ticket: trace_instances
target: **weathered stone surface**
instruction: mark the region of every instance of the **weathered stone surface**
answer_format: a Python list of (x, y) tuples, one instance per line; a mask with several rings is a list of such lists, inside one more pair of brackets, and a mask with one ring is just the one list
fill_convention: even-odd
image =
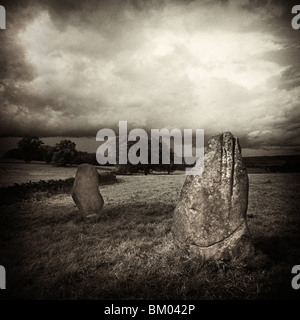
[(99, 175), (97, 171), (94, 166), (87, 164), (82, 164), (78, 166), (76, 174), (75, 179), (72, 190), (72, 197), (79, 211), (83, 218), (88, 217), (95, 214), (100, 215), (104, 204), (104, 202), (99, 190)]
[(181, 248), (186, 250), (191, 254), (200, 256), (205, 259), (228, 259), (248, 256), (254, 253), (247, 225), (246, 216), (248, 201), (248, 178), (246, 169), (242, 161), (241, 151), (237, 137), (233, 137), (231, 133), (227, 132), (220, 135), (212, 137), (209, 141), (205, 152), (204, 163), (204, 171), (202, 175), (188, 176), (182, 188), (180, 200), (174, 212), (174, 219), (172, 231), (175, 243)]

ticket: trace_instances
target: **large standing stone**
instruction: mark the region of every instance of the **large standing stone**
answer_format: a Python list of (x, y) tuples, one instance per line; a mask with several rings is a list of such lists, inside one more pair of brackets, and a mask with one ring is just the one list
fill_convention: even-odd
[(248, 178), (246, 169), (242, 161), (241, 151), (237, 137), (233, 137), (231, 133), (227, 132), (220, 135), (212, 137), (209, 141), (205, 152), (204, 163), (204, 171), (202, 175), (188, 176), (182, 188), (180, 200), (175, 210), (173, 227), (172, 231), (175, 243), (181, 248), (187, 250), (190, 254), (199, 256), (205, 259), (228, 259), (248, 256), (253, 254), (253, 247), (250, 238), (246, 220), (246, 215), (248, 203)]
[(87, 164), (82, 164), (78, 166), (76, 174), (75, 179), (72, 190), (72, 197), (79, 210), (80, 213), (84, 218), (94, 214), (101, 214), (104, 202), (99, 190), (99, 175), (97, 171), (94, 166)]

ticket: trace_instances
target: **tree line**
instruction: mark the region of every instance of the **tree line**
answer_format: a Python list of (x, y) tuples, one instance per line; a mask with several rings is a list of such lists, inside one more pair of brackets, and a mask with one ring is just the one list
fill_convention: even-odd
[(4, 158), (9, 159), (16, 159), (23, 160), (27, 163), (34, 161), (42, 161), (53, 164), (58, 166), (62, 166), (85, 163), (96, 165), (97, 163), (95, 154), (91, 153), (84, 152), (76, 150), (76, 144), (70, 140), (65, 139), (58, 142), (55, 146), (51, 146), (47, 145), (38, 137), (23, 137), (17, 144), (17, 148), (9, 150), (5, 155)]
[[(60, 141), (54, 146), (47, 145), (38, 137), (35, 136), (31, 137), (23, 137), (17, 144), (17, 148), (9, 150), (5, 155), (4, 158), (9, 159), (16, 159), (23, 160), (27, 163), (34, 161), (41, 161), (58, 166), (77, 165), (84, 163), (95, 165), (99, 165), (96, 159), (96, 153), (91, 153), (79, 151), (76, 149), (76, 145), (73, 141), (65, 139)], [(141, 172), (141, 173), (148, 174), (154, 171), (166, 172), (169, 174), (176, 170), (184, 170), (186, 166), (183, 159), (182, 164), (174, 164), (174, 154), (172, 150), (170, 150), (170, 164), (163, 164), (161, 160), (162, 148), (162, 143), (159, 144), (160, 160), (158, 164), (151, 164), (150, 162), (151, 144), (149, 140), (148, 148), (149, 148), (149, 164), (143, 164), (139, 163), (134, 165), (129, 163), (127, 164), (116, 164), (116, 173), (123, 174), (129, 174)], [(128, 142), (128, 148), (132, 147), (132, 143)]]

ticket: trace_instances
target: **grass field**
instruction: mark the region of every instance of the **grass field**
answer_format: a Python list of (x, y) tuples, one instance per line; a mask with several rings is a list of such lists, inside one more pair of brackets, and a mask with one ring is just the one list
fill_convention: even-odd
[(221, 262), (202, 261), (185, 256), (174, 247), (171, 232), (173, 211), (178, 201), (185, 175), (167, 175), (125, 176), (119, 177), (119, 183), (102, 186), (101, 190), (105, 203), (105, 210), (109, 217), (107, 220), (81, 222), (77, 220), (77, 210), (70, 194), (43, 195), (38, 193), (30, 200), (1, 206), (0, 243), (0, 264), (7, 268), (7, 287), (4, 298), (37, 299), (209, 299), (284, 299), (299, 298), (299, 292), (291, 288), (291, 270), (293, 266), (300, 263), (300, 233), (299, 196), (300, 174), (249, 174), (250, 186), (248, 216), (248, 222), (256, 250), (255, 257), (246, 261)]
[[(25, 183), (30, 181), (35, 182), (42, 180), (48, 180), (55, 179), (53, 180), (72, 178), (70, 177), (75, 177), (77, 166), (72, 166), (60, 167), (52, 165), (47, 164), (44, 162), (37, 162), (27, 163), (27, 164), (22, 161), (12, 162), (0, 162), (0, 187), (5, 187), (13, 185), (16, 183), (18, 184)], [(98, 167), (99, 172), (111, 171), (113, 167), (103, 167)]]

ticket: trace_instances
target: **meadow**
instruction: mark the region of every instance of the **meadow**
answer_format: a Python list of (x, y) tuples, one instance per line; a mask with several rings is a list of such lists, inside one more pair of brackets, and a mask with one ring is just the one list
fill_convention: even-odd
[(7, 269), (7, 289), (3, 298), (10, 299), (100, 299), (131, 300), (172, 299), (180, 300), (275, 299), (299, 299), (299, 292), (291, 287), (292, 276), (291, 271), (293, 266), (300, 263), (300, 233), (299, 196), (300, 174), (270, 174), (249, 174), (250, 188), (249, 193), (248, 224), (256, 251), (254, 258), (241, 261), (203, 261), (187, 256), (174, 247), (171, 231), (173, 211), (179, 199), (179, 195), (185, 178), (184, 174), (166, 175), (156, 175), (118, 176), (118, 183), (100, 186), (100, 190), (105, 202), (106, 219), (82, 221), (77, 219), (78, 211), (69, 193), (36, 193), (29, 199), (1, 205), (0, 244), (0, 263)]
[[(77, 166), (71, 166), (61, 167), (48, 164), (44, 162), (39, 162), (35, 161), (30, 163), (25, 163), (22, 161), (6, 162), (2, 160), (0, 163), (0, 188), (10, 186), (17, 184), (26, 183), (30, 181), (33, 182), (37, 182), (41, 180), (51, 180), (66, 179), (71, 177), (75, 177)], [(98, 167), (99, 172), (105, 172), (110, 171), (114, 168), (109, 166), (102, 167)]]

